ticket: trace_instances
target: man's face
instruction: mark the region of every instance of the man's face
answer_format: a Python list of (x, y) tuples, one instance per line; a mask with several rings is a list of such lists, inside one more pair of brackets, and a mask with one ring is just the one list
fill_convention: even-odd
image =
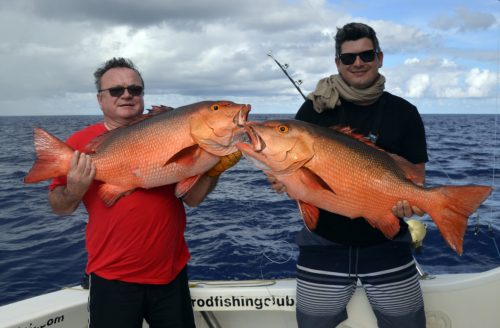
[[(377, 78), (379, 73), (378, 71), (383, 62), (383, 53), (379, 52), (371, 62), (364, 62), (358, 55), (352, 64), (348, 65), (343, 64), (338, 56), (335, 60), (338, 71), (343, 78), (350, 86), (360, 89), (364, 89), (370, 87)], [(352, 53), (359, 53), (370, 50), (374, 50), (374, 46), (372, 42), (369, 38), (362, 38), (354, 41), (345, 41), (341, 46), (341, 54)]]
[[(104, 115), (105, 121), (109, 127), (115, 127), (123, 125), (132, 120), (143, 112), (144, 108), (144, 104), (143, 93), (135, 96), (130, 94), (126, 88), (121, 96), (112, 96), (109, 91), (103, 91), (98, 93), (97, 98), (102, 111)], [(117, 87), (143, 86), (139, 76), (134, 70), (127, 68), (112, 68), (105, 73), (101, 79), (101, 90)]]

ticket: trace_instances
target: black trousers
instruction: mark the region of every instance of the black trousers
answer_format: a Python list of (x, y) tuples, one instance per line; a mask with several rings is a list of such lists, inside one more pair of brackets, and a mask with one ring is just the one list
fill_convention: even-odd
[(187, 271), (185, 267), (171, 283), (164, 285), (140, 284), (106, 280), (94, 274), (90, 275), (89, 306), (89, 328), (141, 328), (144, 318), (151, 328), (195, 328), (187, 275)]

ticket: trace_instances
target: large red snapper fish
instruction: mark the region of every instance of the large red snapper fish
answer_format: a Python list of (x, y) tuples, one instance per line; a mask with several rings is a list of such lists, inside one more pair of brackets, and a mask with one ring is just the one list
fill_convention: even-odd
[[(245, 136), (244, 125), (251, 107), (247, 105), (238, 104), (228, 101), (205, 101), (169, 110), (161, 110), (151, 115), (147, 115), (130, 125), (113, 130), (98, 137), (89, 144), (85, 152), (90, 154), (96, 169), (95, 179), (104, 182), (99, 188), (99, 196), (110, 207), (122, 196), (136, 188), (149, 188), (176, 183), (176, 195), (181, 196), (191, 188), (201, 175), (218, 163), (220, 157), (238, 151), (234, 144)], [(34, 142), (37, 159), (24, 180), (25, 183), (34, 183), (56, 177), (67, 175), (74, 150), (69, 146), (39, 127), (34, 129)]]
[(425, 188), (411, 181), (415, 176), (415, 166), (401, 157), (385, 152), (367, 141), (361, 141), (362, 136), (355, 135), (348, 129), (340, 129), (324, 128), (297, 120), (276, 120), (272, 121), (246, 123), (246, 129), (251, 143), (240, 143), (236, 145), (241, 152), (265, 172), (274, 175), (278, 181), (285, 185), (289, 197), (297, 201), (304, 222), (310, 230), (314, 230), (318, 222), (319, 208), (354, 219), (364, 217), (372, 226), (381, 230), (387, 238), (393, 238), (399, 231), (398, 218), (392, 213), (392, 208), (399, 200), (404, 200), (428, 213), (451, 248), (461, 255), (463, 249), (462, 245), (468, 218), (491, 193), (492, 188), (488, 186), (441, 186), (433, 188)]

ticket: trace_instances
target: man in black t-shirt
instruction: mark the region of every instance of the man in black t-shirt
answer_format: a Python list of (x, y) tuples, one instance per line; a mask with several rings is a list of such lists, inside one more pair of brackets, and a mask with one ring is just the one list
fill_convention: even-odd
[[(363, 218), (352, 219), (320, 209), (320, 214), (317, 228), (312, 232), (304, 228), (297, 237), (300, 252), (297, 267), (297, 321), (300, 328), (335, 327), (347, 318), (346, 306), (355, 290), (358, 278), (363, 285), (380, 327), (384, 328), (393, 327), (420, 328), (425, 327), (425, 313), (418, 275), (410, 246), (411, 238), (408, 231), (408, 227), (403, 218), (423, 214), (421, 210), (410, 206), (406, 200), (402, 200), (393, 206), (393, 213), (400, 218), (400, 233), (390, 241), (377, 229), (373, 227)], [(428, 160), (424, 127), (416, 107), (405, 100), (384, 91), (385, 78), (378, 72), (383, 62), (383, 55), (374, 30), (365, 24), (351, 23), (339, 29), (336, 36), (336, 64), (339, 74), (322, 79), (296, 114), (296, 119), (324, 126), (348, 126), (372, 140), (378, 147), (401, 156), (414, 163), (418, 169), (420, 184), (425, 182), (425, 164)], [(287, 191), (273, 176), (268, 176), (272, 186), (278, 193)]]

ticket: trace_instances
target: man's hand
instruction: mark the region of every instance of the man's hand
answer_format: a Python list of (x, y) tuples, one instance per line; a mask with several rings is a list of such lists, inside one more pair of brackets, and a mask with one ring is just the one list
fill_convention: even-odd
[(67, 182), (65, 186), (63, 185), (56, 187), (51, 191), (49, 193), (48, 198), (53, 211), (59, 215), (65, 215), (73, 213), (79, 205), (83, 197), (89, 188), (96, 174), (96, 169), (89, 155), (75, 151), (72, 157), (69, 170), (67, 176)]
[(222, 173), (233, 166), (238, 163), (242, 156), (242, 154), (239, 150), (235, 152), (225, 156), (221, 157), (219, 162), (211, 169), (205, 174), (209, 176), (214, 177), (218, 176)]
[(277, 192), (279, 194), (286, 192), (286, 186), (282, 183), (278, 181), (276, 177), (270, 174), (267, 174), (267, 179), (271, 185), (271, 188)]
[(82, 198), (83, 196), (89, 188), (91, 184), (94, 179), (96, 173), (96, 169), (89, 155), (75, 151), (72, 157), (69, 170), (67, 176), (67, 183), (66, 188), (68, 193), (77, 197)]
[(394, 207), (393, 205), (392, 211), (395, 216), (402, 218), (408, 218), (414, 215), (415, 214), (418, 216), (422, 216), (426, 213), (420, 209), (416, 206), (410, 206), (409, 202), (406, 200), (402, 200), (404, 201), (398, 201)]

